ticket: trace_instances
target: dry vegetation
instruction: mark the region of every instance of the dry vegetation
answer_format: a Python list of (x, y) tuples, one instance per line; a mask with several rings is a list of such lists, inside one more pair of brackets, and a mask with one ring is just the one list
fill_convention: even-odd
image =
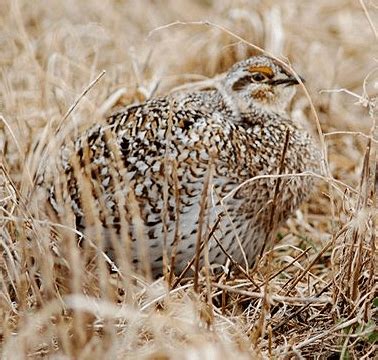
[[(0, 342), (3, 358), (141, 358), (145, 359), (312, 358), (370, 359), (376, 356), (377, 327), (376, 244), (376, 174), (378, 67), (378, 2), (371, 0), (204, 1), (144, 0), (43, 1), (1, 0), (0, 5), (0, 190), (0, 271)], [(175, 87), (219, 74), (236, 61), (258, 52), (252, 43), (278, 56), (285, 55), (305, 79), (307, 91), (300, 89), (292, 107), (292, 116), (312, 130), (325, 153), (324, 174), (318, 178), (316, 194), (280, 229), (277, 239), (282, 239), (248, 276), (235, 270), (230, 274), (206, 277), (206, 272), (200, 273), (198, 294), (193, 291), (193, 279), (187, 278), (170, 288), (162, 278), (153, 283), (136, 276), (132, 279), (121, 271), (110, 275), (100, 255), (91, 260), (76, 245), (72, 231), (47, 221), (29, 202), (39, 165), (53, 155), (54, 148), (46, 146), (55, 138), (61, 139), (96, 121), (115, 104), (137, 102), (154, 95), (167, 93)], [(56, 241), (52, 228), (60, 233), (61, 241)]]

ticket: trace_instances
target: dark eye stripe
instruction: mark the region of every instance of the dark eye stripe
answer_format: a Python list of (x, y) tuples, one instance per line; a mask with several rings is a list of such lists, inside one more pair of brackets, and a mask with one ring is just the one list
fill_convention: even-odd
[(253, 76), (247, 75), (238, 80), (232, 85), (232, 89), (233, 91), (237, 91), (241, 90), (247, 85), (248, 85), (253, 82), (252, 77)]

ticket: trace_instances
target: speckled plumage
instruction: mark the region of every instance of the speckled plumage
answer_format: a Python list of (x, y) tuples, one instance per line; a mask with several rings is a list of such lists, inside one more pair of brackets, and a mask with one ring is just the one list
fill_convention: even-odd
[[(298, 82), (277, 62), (265, 56), (257, 56), (235, 64), (214, 90), (174, 94), (124, 108), (110, 116), (105, 124), (96, 125), (62, 148), (59, 166), (65, 180), (59, 190), (74, 212), (79, 231), (87, 231), (91, 226), (86, 215), (81, 177), (90, 178), (89, 192), (96, 207), (102, 226), (102, 233), (108, 245), (111, 231), (120, 237), (121, 222), (126, 219), (132, 241), (132, 259), (137, 263), (139, 241), (134, 221), (130, 215), (130, 190), (134, 193), (144, 225), (144, 232), (152, 270), (155, 275), (161, 273), (164, 234), (163, 217), (167, 226), (167, 247), (170, 254), (176, 233), (177, 239), (176, 272), (180, 272), (195, 253), (201, 197), (206, 176), (210, 176), (205, 224), (210, 230), (220, 215), (221, 219), (214, 234), (233, 258), (243, 264), (243, 253), (240, 248), (241, 243), (250, 266), (254, 262), (277, 227), (305, 199), (313, 184), (309, 177), (292, 177), (281, 181), (274, 204), (274, 224), (272, 224), (272, 205), (277, 179), (265, 178), (247, 181), (257, 176), (278, 174), (287, 132), (289, 132), (288, 144), (281, 170), (283, 174), (301, 173), (308, 170), (316, 171), (318, 161), (316, 147), (307, 132), (287, 117), (285, 110), (294, 93), (294, 84)], [(209, 242), (209, 258), (211, 264), (225, 264), (226, 257), (212, 237)], [(64, 216), (64, 206), (56, 201), (56, 184), (48, 186), (50, 205), (59, 216)], [(220, 200), (243, 183), (247, 182), (225, 200), (223, 207)]]

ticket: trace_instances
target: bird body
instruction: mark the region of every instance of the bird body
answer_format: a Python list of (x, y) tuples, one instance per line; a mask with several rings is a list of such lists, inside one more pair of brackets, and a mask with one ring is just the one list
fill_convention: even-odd
[[(189, 93), (179, 93), (149, 100), (142, 104), (129, 106), (118, 111), (107, 118), (106, 124), (97, 124), (62, 148), (59, 168), (65, 179), (60, 187), (61, 197), (68, 202), (74, 213), (78, 230), (87, 232), (90, 227), (86, 210), (84, 188), (95, 206), (104, 238), (109, 245), (109, 232), (122, 240), (122, 224), (127, 222), (127, 232), (131, 240), (131, 258), (136, 264), (141, 254), (139, 242), (144, 241), (153, 273), (157, 275), (162, 272), (164, 246), (170, 257), (175, 248), (175, 272), (180, 272), (194, 255), (198, 236), (203, 240), (211, 233), (208, 244), (210, 264), (223, 265), (227, 259), (224, 249), (236, 262), (252, 265), (270, 240), (279, 224), (306, 198), (312, 186), (312, 180), (307, 176), (294, 176), (277, 180), (276, 174), (293, 174), (317, 170), (319, 161), (316, 146), (308, 133), (286, 115), (284, 110), (294, 94), (293, 85), (298, 82), (279, 64), (269, 57), (257, 56), (234, 65), (216, 89)], [(49, 186), (49, 201), (55, 213), (64, 216), (64, 206), (57, 201), (57, 183)], [(89, 179), (88, 185), (83, 186), (83, 178)], [(141, 222), (136, 222), (135, 213), (140, 217)], [(202, 233), (198, 234), (202, 222)]]

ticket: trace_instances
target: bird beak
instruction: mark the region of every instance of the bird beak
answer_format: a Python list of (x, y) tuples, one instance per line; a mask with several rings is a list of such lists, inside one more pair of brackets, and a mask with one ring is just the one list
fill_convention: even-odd
[[(271, 81), (270, 82), (271, 85), (285, 85), (285, 87), (294, 85), (298, 85), (300, 83), (295, 76), (291, 76), (284, 79), (273, 80)], [(306, 82), (305, 81), (300, 75), (299, 77), (302, 83)]]
[[(286, 79), (286, 85), (284, 86), (289, 86), (296, 85), (300, 84), (300, 83), (296, 77), (292, 76)], [(300, 79), (301, 83), (304, 83), (305, 81), (303, 77), (302, 79), (302, 77), (298, 75), (299, 79)]]

